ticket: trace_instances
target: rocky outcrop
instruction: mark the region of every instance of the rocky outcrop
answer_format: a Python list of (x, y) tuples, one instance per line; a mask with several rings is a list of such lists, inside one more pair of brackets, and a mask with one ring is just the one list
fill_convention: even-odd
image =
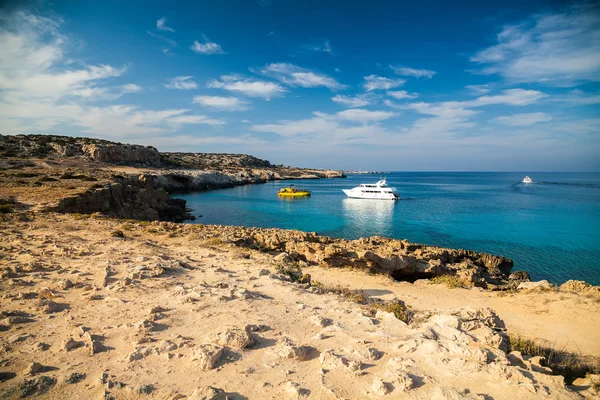
[(411, 281), (445, 275), (456, 276), (468, 286), (476, 286), (491, 289), (509, 289), (515, 286), (516, 281), (509, 281), (509, 277), (514, 261), (504, 257), (468, 250), (443, 248), (412, 243), (407, 241), (380, 237), (375, 237), (352, 240), (337, 239), (312, 233), (290, 230), (236, 227), (228, 226), (210, 226), (187, 225), (175, 228), (182, 231), (182, 234), (191, 234), (208, 239), (217, 238), (238, 246), (272, 252), (286, 252), (285, 258), (299, 264), (318, 265), (329, 268), (355, 268), (389, 275), (397, 280)]
[(157, 167), (161, 166), (160, 154), (156, 148), (148, 146), (125, 144), (90, 138), (76, 138), (64, 136), (44, 135), (22, 135), (8, 136), (0, 135), (0, 154), (6, 157), (33, 158), (70, 158), (75, 157), (97, 162), (112, 164)]
[(273, 180), (304, 179), (339, 178), (345, 177), (340, 171), (330, 170), (299, 170), (295, 169), (283, 170), (275, 169), (271, 170), (263, 169), (213, 170), (187, 170), (178, 169), (174, 170), (152, 170), (143, 176), (143, 180), (156, 189), (162, 188), (169, 192), (180, 191), (201, 191), (232, 187), (249, 184), (263, 183)]
[(146, 146), (123, 144), (111, 144), (107, 145), (90, 144), (82, 146), (82, 150), (91, 160), (113, 164), (127, 164), (152, 166), (156, 167), (161, 165), (161, 159), (160, 154), (156, 148), (150, 146)]
[(75, 213), (88, 214), (96, 212), (119, 218), (127, 218), (143, 220), (164, 220), (177, 222), (186, 219), (193, 219), (185, 207), (186, 201), (181, 199), (173, 199), (163, 188), (155, 189), (148, 185), (142, 180), (125, 180), (121, 183), (113, 183), (101, 188), (89, 190), (79, 195), (61, 199), (54, 211), (65, 213)]

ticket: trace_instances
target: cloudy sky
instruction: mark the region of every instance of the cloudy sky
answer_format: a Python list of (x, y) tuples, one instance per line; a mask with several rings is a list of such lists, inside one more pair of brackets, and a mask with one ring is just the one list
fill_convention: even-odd
[(352, 169), (464, 171), (600, 171), (600, 7), (592, 2), (539, 1), (382, 1), (244, 0), (172, 2), (166, 1), (4, 1), (0, 14), (0, 133), (45, 133), (95, 137), (118, 141), (153, 145), (164, 151), (244, 152), (289, 165)]

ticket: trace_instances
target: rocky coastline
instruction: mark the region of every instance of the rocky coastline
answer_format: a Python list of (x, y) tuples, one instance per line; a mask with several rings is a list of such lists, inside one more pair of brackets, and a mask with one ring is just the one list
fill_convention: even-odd
[(600, 287), (573, 280), (556, 287), (547, 281), (533, 282), (525, 271), (515, 271), (509, 258), (474, 251), (442, 248), (380, 237), (347, 241), (302, 231), (179, 223), (190, 216), (184, 201), (170, 196), (180, 190), (204, 190), (283, 179), (340, 178), (341, 172), (276, 166), (248, 155), (189, 153), (160, 153), (156, 148), (79, 138), (48, 136), (0, 136), (0, 398), (190, 399), (319, 398), (503, 399), (592, 398), (600, 393), (600, 346), (596, 336), (600, 329)]
[[(150, 146), (124, 144), (95, 139), (45, 135), (20, 135), (12, 136), (0, 135), (0, 166), (4, 171), (4, 185), (8, 187), (30, 186), (51, 188), (72, 187), (74, 182), (78, 191), (61, 197), (44, 208), (49, 211), (86, 214), (100, 212), (111, 217), (150, 220), (182, 221), (193, 218), (183, 200), (171, 198), (170, 193), (186, 191), (204, 191), (250, 184), (264, 183), (272, 180), (344, 178), (342, 171), (287, 167), (244, 154), (179, 153), (162, 153)], [(84, 187), (80, 181), (97, 183)], [(69, 185), (61, 185), (61, 180), (68, 180)]]

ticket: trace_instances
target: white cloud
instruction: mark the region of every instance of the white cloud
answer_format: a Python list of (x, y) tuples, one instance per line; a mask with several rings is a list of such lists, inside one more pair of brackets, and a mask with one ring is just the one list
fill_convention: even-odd
[(206, 55), (219, 54), (225, 54), (220, 45), (214, 42), (212, 42), (204, 35), (204, 44), (197, 41), (194, 41), (193, 45), (189, 48), (194, 52)]
[(337, 95), (332, 97), (332, 101), (345, 106), (352, 108), (362, 107), (373, 103), (373, 97), (363, 94), (357, 96), (351, 97), (353, 96)]
[(221, 119), (214, 119), (201, 115), (182, 115), (177, 117), (168, 118), (167, 121), (172, 123), (179, 124), (200, 124), (217, 125), (221, 125), (225, 124), (225, 121)]
[(331, 77), (324, 74), (317, 73), (288, 63), (273, 63), (260, 70), (261, 74), (275, 78), (288, 85), (293, 86), (298, 86), (306, 88), (322, 87), (326, 87), (332, 90), (339, 90), (347, 88)]
[(502, 30), (497, 36), (497, 44), (483, 50), (471, 57), (471, 61), (486, 66), (475, 73), (488, 74), (499, 74), (511, 82), (537, 82), (560, 86), (573, 86), (579, 83), (590, 81), (600, 81), (600, 13), (597, 6), (573, 6), (563, 13), (551, 14), (539, 14), (518, 24), (504, 26)]
[(195, 96), (193, 99), (193, 103), (203, 105), (201, 106), (210, 107), (225, 111), (240, 111), (248, 109), (249, 102), (236, 97), (207, 96)]
[(388, 107), (400, 110), (404, 110), (407, 109), (406, 104), (398, 104), (388, 99), (386, 99), (383, 101), (384, 105), (388, 106)]
[(184, 124), (201, 123), (214, 125), (225, 123), (221, 120), (189, 114), (190, 110), (180, 109), (147, 110), (133, 105), (114, 104), (98, 106), (93, 103), (97, 100), (112, 101), (127, 93), (134, 93), (141, 90), (140, 85), (130, 84), (111, 85), (113, 80), (124, 75), (127, 69), (103, 64), (97, 65), (83, 65), (65, 56), (73, 40), (59, 33), (62, 22), (21, 12), (9, 14), (0, 14), (0, 45), (5, 51), (0, 59), (0, 118), (3, 127), (9, 127), (12, 133), (38, 133), (68, 126), (80, 133), (110, 138), (137, 137), (148, 137), (174, 132)]
[(382, 121), (393, 117), (396, 113), (384, 111), (371, 111), (363, 109), (349, 109), (337, 113), (336, 116), (342, 119), (350, 121), (364, 123)]
[(123, 93), (134, 93), (138, 92), (142, 90), (142, 87), (138, 85), (134, 84), (126, 84), (121, 86), (121, 91), (122, 89)]
[(166, 26), (166, 19), (167, 18), (163, 17), (156, 21), (156, 27), (158, 30), (165, 31), (176, 32), (171, 28)]
[(305, 48), (312, 51), (319, 52), (324, 52), (329, 54), (333, 54), (333, 51), (330, 42), (327, 40), (325, 40), (321, 42), (317, 42), (304, 45), (304, 49)]
[(514, 89), (509, 89), (501, 92), (501, 94), (493, 95), (485, 95), (466, 103), (471, 106), (481, 106), (499, 104), (503, 104), (517, 106), (522, 106), (532, 104), (541, 99), (548, 97), (548, 95), (542, 92), (534, 90)]
[(171, 39), (155, 33), (150, 31), (147, 31), (148, 35), (149, 35), (162, 41), (166, 43), (167, 47), (163, 48), (162, 50), (164, 54), (168, 54), (171, 49), (175, 47), (177, 47), (177, 42)]
[(410, 76), (418, 78), (424, 77), (429, 79), (433, 77), (436, 73), (435, 71), (424, 69), (416, 69), (407, 67), (399, 66), (392, 66), (391, 64), (390, 68), (398, 75), (405, 76)]
[(596, 104), (600, 104), (600, 94), (596, 94), (586, 93), (580, 90), (571, 90), (568, 94), (564, 95), (558, 95), (551, 98), (552, 101), (561, 102), (571, 106), (582, 106)]
[(478, 95), (485, 94), (489, 93), (492, 89), (491, 89), (489, 84), (483, 84), (479, 85), (468, 85), (464, 87), (473, 93)]
[(390, 91), (386, 94), (399, 100), (404, 99), (414, 99), (420, 96), (416, 93), (409, 93), (406, 91), (403, 90), (399, 91)]
[(365, 81), (363, 85), (367, 91), (382, 90), (389, 90), (403, 85), (406, 81), (402, 79), (392, 79), (375, 75), (371, 75), (364, 77)]
[(197, 83), (192, 80), (193, 76), (177, 76), (177, 77), (169, 79), (169, 83), (165, 84), (164, 86), (169, 89), (177, 89), (188, 90), (197, 88)]
[(295, 143), (320, 147), (341, 144), (363, 143), (380, 144), (392, 134), (378, 123), (396, 115), (395, 113), (380, 111), (370, 111), (362, 109), (349, 109), (333, 114), (314, 112), (314, 117), (309, 119), (293, 120), (286, 120), (273, 124), (258, 124), (251, 127), (252, 131), (275, 133)]
[(283, 95), (287, 90), (280, 85), (272, 82), (250, 80), (236, 75), (222, 75), (220, 80), (213, 80), (208, 83), (206, 87), (213, 88), (219, 88), (243, 94), (250, 97), (260, 97), (269, 100), (273, 97), (277, 97)]
[(507, 125), (512, 126), (529, 126), (541, 122), (547, 122), (553, 119), (552, 117), (546, 113), (542, 112), (535, 113), (526, 113), (516, 114), (509, 116), (501, 116), (494, 118), (494, 121)]

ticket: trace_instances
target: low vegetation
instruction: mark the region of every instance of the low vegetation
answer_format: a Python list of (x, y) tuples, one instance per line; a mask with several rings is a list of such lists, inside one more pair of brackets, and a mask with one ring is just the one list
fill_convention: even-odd
[(113, 237), (118, 238), (123, 238), (125, 237), (124, 233), (120, 230), (116, 230), (111, 233), (112, 238)]
[(383, 301), (371, 298), (367, 293), (361, 290), (355, 290), (340, 286), (329, 286), (317, 281), (313, 281), (312, 284), (313, 291), (318, 294), (331, 293), (336, 294), (348, 300), (364, 306), (371, 315), (375, 315), (377, 311), (382, 311), (392, 313), (398, 319), (408, 324), (412, 320), (413, 313), (402, 301), (397, 299), (390, 301)]
[(463, 281), (458, 277), (454, 275), (439, 275), (430, 279), (431, 284), (442, 284), (450, 288), (462, 288), (466, 287)]
[(555, 374), (559, 374), (565, 377), (565, 384), (571, 384), (577, 378), (585, 377), (588, 374), (595, 374), (600, 372), (600, 358), (597, 357), (585, 356), (558, 348), (552, 343), (545, 341), (526, 339), (516, 335), (509, 335), (510, 351), (518, 351), (527, 356), (533, 357), (538, 356), (544, 359), (544, 365), (552, 369)]

